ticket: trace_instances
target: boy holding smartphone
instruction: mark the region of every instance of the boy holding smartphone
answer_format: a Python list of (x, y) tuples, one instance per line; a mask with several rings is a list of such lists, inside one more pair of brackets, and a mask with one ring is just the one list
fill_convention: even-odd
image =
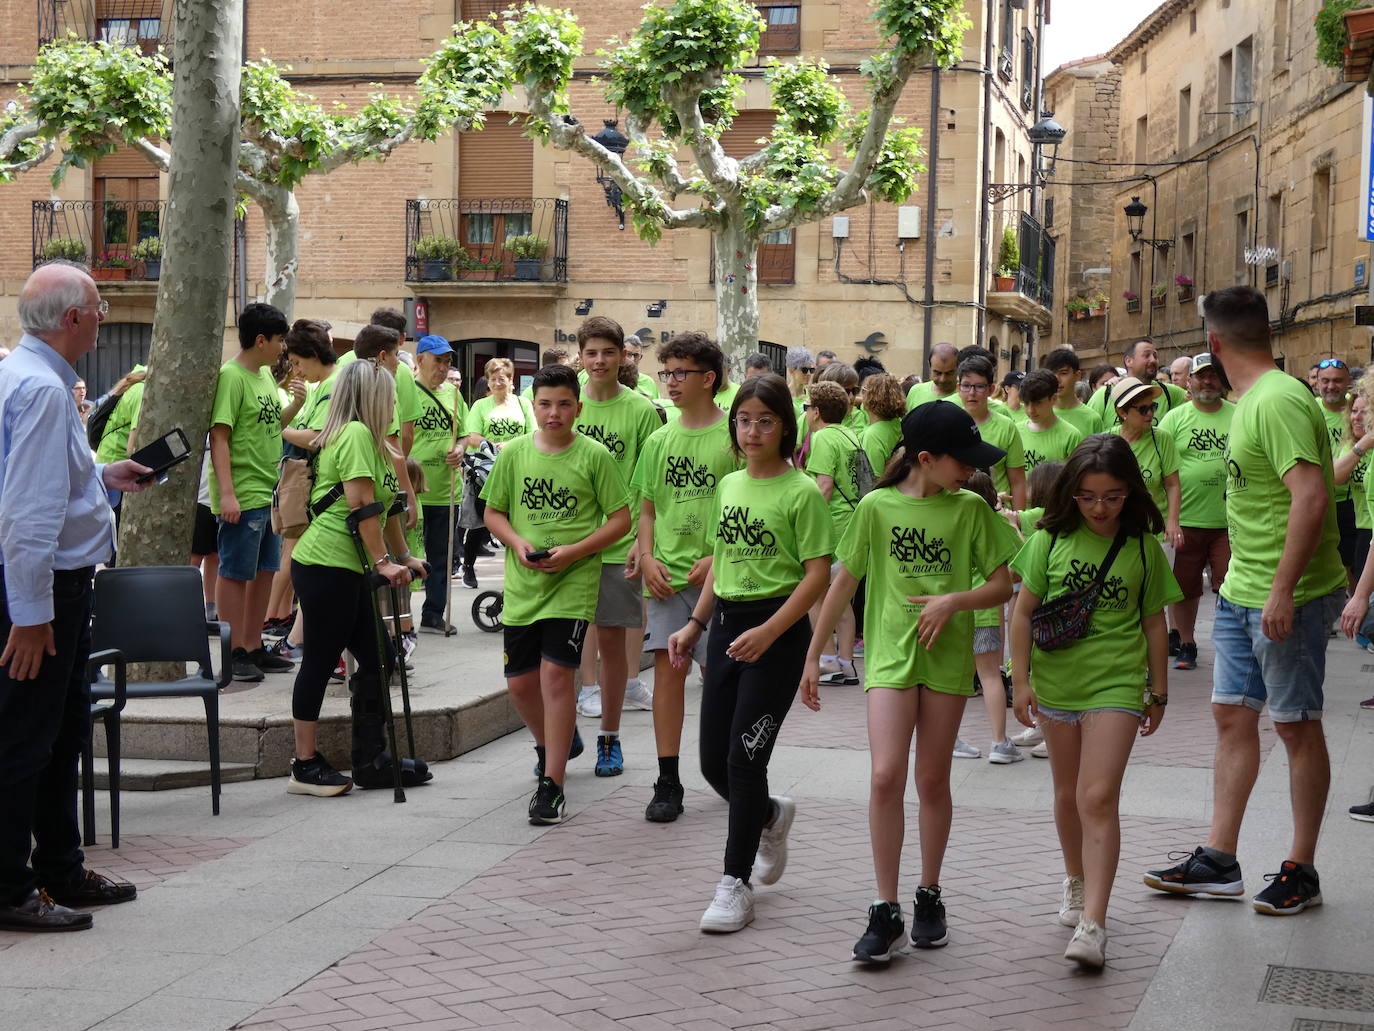
[(601, 573), (600, 553), (625, 536), (630, 526), (628, 489), (606, 448), (574, 430), (582, 406), (576, 373), (566, 366), (548, 366), (536, 373), (533, 384), (536, 433), (511, 441), (499, 452), (481, 496), (486, 503), (485, 526), (506, 548), (504, 670), (513, 704), (536, 740), (538, 785), (529, 805), (529, 820), (535, 824), (561, 824), (565, 815), (564, 776), (576, 724), (574, 673), (578, 667), (588, 624), (595, 614)]

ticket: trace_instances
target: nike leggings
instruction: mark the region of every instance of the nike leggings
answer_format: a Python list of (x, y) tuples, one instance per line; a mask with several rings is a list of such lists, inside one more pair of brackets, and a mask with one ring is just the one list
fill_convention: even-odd
[(767, 768), (779, 731), (797, 691), (811, 637), (810, 621), (805, 615), (778, 638), (756, 663), (740, 663), (725, 653), (738, 635), (767, 621), (787, 600), (779, 598), (743, 603), (717, 600), (710, 634), (701, 712), (699, 747), (703, 775), (715, 791), (729, 802), (728, 832), (723, 873), (749, 881), (762, 830), (770, 815)]

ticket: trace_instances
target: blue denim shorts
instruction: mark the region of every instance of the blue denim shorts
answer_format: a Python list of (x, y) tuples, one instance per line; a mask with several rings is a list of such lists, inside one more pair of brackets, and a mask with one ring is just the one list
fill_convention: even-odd
[(243, 510), (237, 523), (227, 523), (221, 518), (217, 518), (217, 545), (219, 557), (219, 575), (227, 579), (239, 581), (253, 581), (260, 572), (276, 572), (280, 565), (280, 538), (271, 531), (270, 506)]
[(1139, 718), (1143, 715), (1141, 710), (1110, 706), (1100, 707), (1081, 710), (1065, 710), (1049, 708), (1036, 704), (1036, 716), (1040, 719), (1071, 725), (1078, 725), (1087, 717), (1095, 713), (1106, 712), (1120, 712)]
[(1323, 714), (1325, 659), (1329, 630), (1345, 603), (1346, 591), (1340, 589), (1294, 610), (1293, 629), (1287, 640), (1278, 643), (1264, 636), (1261, 627), (1262, 609), (1241, 607), (1218, 596), (1213, 635), (1215, 654), (1212, 702), (1216, 704), (1242, 705), (1260, 713), (1267, 702), (1273, 722), (1297, 722), (1320, 719)]

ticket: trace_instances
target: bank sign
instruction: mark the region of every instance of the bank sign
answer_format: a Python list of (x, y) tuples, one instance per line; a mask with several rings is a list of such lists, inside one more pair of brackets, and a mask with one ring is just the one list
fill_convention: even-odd
[(1363, 99), (1363, 118), (1361, 187), (1360, 207), (1362, 226), (1362, 238), (1367, 241), (1374, 241), (1374, 99), (1367, 95)]

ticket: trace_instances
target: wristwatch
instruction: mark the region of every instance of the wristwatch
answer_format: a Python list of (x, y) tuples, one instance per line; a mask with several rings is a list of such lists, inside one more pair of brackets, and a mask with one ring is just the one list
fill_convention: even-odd
[(1160, 696), (1152, 691), (1145, 691), (1145, 701), (1148, 707), (1156, 705), (1163, 706), (1167, 706), (1168, 700), (1167, 695)]

